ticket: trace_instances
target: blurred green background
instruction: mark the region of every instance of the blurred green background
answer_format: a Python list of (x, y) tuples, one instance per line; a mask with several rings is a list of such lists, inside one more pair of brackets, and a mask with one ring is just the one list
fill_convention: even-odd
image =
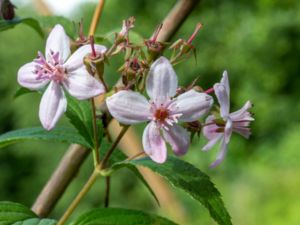
[[(258, 225), (262, 224), (283, 225), (300, 225), (300, 175), (300, 103), (300, 1), (296, 0), (228, 0), (224, 1), (212, 0), (203, 0), (194, 10), (173, 39), (181, 37), (188, 38), (197, 22), (201, 22), (204, 26), (193, 44), (197, 47), (197, 63), (193, 58), (175, 67), (182, 85), (188, 85), (195, 77), (200, 76), (199, 84), (207, 89), (218, 82), (224, 69), (228, 69), (231, 85), (231, 96), (232, 110), (239, 109), (249, 98), (254, 104), (255, 121), (252, 125), (253, 134), (248, 141), (238, 136), (233, 136), (225, 162), (213, 170), (207, 167), (215, 158), (218, 149), (206, 153), (199, 151), (205, 142), (202, 138), (194, 140), (191, 149), (185, 158), (210, 176), (222, 194), (234, 223), (238, 225)], [(43, 50), (45, 43), (32, 29), (24, 25), (19, 25), (14, 29), (0, 33), (0, 110), (0, 134), (15, 129), (39, 125), (38, 116), (38, 108), (40, 97), (36, 94), (30, 94), (14, 100), (13, 96), (19, 87), (16, 81), (16, 77), (19, 67), (34, 58), (38, 50)], [(11, 146), (0, 150), (0, 199), (20, 202), (30, 206), (47, 180), (66, 150), (68, 145), (35, 141)], [(136, 16), (135, 31), (148, 38), (176, 1), (172, 0), (159, 1), (143, 0), (108, 0), (97, 34), (104, 34), (112, 30), (120, 28), (122, 20), (130, 16)], [(112, 180), (112, 190), (111, 205), (140, 209), (146, 209), (150, 212), (162, 213), (140, 182), (130, 172), (120, 171)], [(186, 224), (215, 224), (202, 206), (182, 193), (176, 193), (182, 204), (187, 220)], [(65, 208), (86, 180), (92, 169), (92, 160), (89, 158), (75, 180), (69, 188), (52, 214), (52, 217), (59, 217)], [(76, 211), (77, 215), (87, 209), (102, 204), (104, 182), (99, 182)], [(89, 3), (81, 6), (72, 12), (69, 18), (76, 21), (83, 17), (87, 30), (95, 4)], [(32, 2), (22, 3), (16, 0), (17, 14), (23, 17), (39, 14)], [(118, 76), (116, 69), (121, 65), (121, 58), (115, 58), (106, 73), (107, 79), (112, 83)], [(59, 124), (68, 123), (65, 118)]]

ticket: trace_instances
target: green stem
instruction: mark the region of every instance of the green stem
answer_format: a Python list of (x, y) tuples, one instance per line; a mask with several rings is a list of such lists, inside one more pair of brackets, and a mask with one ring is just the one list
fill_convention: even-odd
[(106, 164), (113, 152), (124, 135), (127, 131), (129, 127), (130, 126), (124, 126), (119, 134), (117, 138), (114, 142), (111, 147), (107, 152), (102, 161), (100, 165), (100, 170), (105, 168), (106, 166)]
[(93, 151), (94, 165), (95, 167), (100, 164), (99, 150), (99, 146), (98, 129), (97, 124), (96, 111), (95, 102), (93, 97), (91, 100), (93, 122), (93, 127), (94, 139), (94, 143), (95, 145)]
[(106, 57), (110, 57), (112, 53), (113, 53), (117, 46), (118, 45), (114, 43), (109, 50), (105, 53)]
[(96, 168), (82, 189), (73, 201), (66, 211), (62, 217), (58, 222), (57, 225), (63, 225), (71, 215), (78, 205), (83, 197), (85, 196), (95, 182), (99, 174), (99, 172)]

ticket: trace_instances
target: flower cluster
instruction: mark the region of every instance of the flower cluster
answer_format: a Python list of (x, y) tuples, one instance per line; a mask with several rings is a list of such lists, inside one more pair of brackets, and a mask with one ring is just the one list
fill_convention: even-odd
[[(219, 114), (208, 115), (204, 123), (200, 120), (209, 114), (214, 102), (212, 96), (193, 85), (188, 88), (178, 88), (178, 79), (172, 64), (175, 64), (194, 48), (191, 44), (202, 24), (198, 24), (195, 31), (189, 41), (178, 41), (170, 47), (176, 51), (175, 58), (168, 59), (164, 56), (160, 56), (166, 43), (159, 42), (157, 38), (162, 27), (161, 25), (150, 39), (145, 41), (145, 47), (148, 52), (148, 58), (142, 54), (143, 50), (130, 43), (128, 33), (134, 26), (134, 17), (123, 21), (123, 26), (120, 32), (116, 34), (114, 46), (108, 50), (105, 46), (94, 44), (92, 40), (85, 38), (76, 51), (71, 56), (70, 41), (61, 25), (56, 25), (49, 35), (46, 45), (45, 56), (39, 51), (37, 58), (21, 67), (18, 72), (18, 81), (20, 85), (29, 89), (43, 91), (39, 112), (39, 117), (43, 127), (48, 130), (53, 129), (67, 107), (66, 92), (79, 100), (83, 100), (92, 98), (108, 91), (106, 99), (106, 105), (111, 116), (124, 125), (131, 125), (143, 122), (148, 123), (143, 133), (142, 139), (144, 151), (154, 162), (161, 163), (167, 161), (167, 142), (171, 147), (174, 153), (179, 156), (187, 152), (192, 139), (188, 126), (197, 124), (196, 132), (202, 131), (203, 135), (208, 139), (208, 143), (203, 147), (204, 152), (211, 149), (217, 142), (221, 141), (221, 148), (216, 160), (211, 166), (217, 166), (224, 158), (231, 135), (233, 131), (247, 138), (251, 135), (249, 125), (253, 119), (248, 111), (252, 106), (249, 100), (239, 111), (229, 113), (229, 96), (230, 92), (228, 76), (225, 70), (221, 82), (215, 84), (212, 90), (215, 94), (220, 105), (220, 110)], [(101, 58), (101, 73), (103, 73), (104, 62), (107, 58), (119, 53), (130, 49), (130, 55), (125, 57), (125, 63), (120, 69), (124, 87), (109, 90), (104, 82), (103, 74), (98, 74), (101, 81), (96, 79), (91, 68), (97, 68), (96, 58)], [(90, 56), (91, 65), (87, 66), (84, 59)], [(143, 94), (145, 86), (149, 101)]]

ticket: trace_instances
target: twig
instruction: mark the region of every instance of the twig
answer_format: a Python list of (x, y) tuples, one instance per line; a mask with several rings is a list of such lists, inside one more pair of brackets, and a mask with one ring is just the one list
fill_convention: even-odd
[(105, 208), (109, 207), (109, 203), (110, 191), (110, 186), (111, 178), (112, 177), (108, 176), (106, 178), (106, 189), (104, 202), (104, 206)]
[(82, 198), (86, 195), (95, 182), (99, 174), (99, 172), (96, 168), (86, 183), (82, 189), (73, 201), (62, 217), (58, 222), (57, 225), (63, 225), (67, 220), (80, 202)]
[(89, 32), (89, 36), (93, 36), (95, 33), (97, 26), (98, 23), (103, 10), (104, 5), (105, 1), (106, 0), (99, 0), (98, 4), (95, 10), (92, 21), (90, 27)]
[(34, 211), (38, 216), (43, 217), (47, 217), (52, 210), (55, 205), (64, 192), (67, 187), (78, 172), (83, 162), (86, 158), (90, 152), (90, 150), (76, 144), (72, 144), (69, 148), (67, 152), (62, 159), (59, 165), (56, 169), (38, 197), (32, 207), (32, 211)]

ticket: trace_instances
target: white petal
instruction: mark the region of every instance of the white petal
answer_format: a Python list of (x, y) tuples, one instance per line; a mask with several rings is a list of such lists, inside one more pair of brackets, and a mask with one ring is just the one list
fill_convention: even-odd
[(59, 119), (66, 110), (67, 106), (67, 102), (63, 91), (61, 86), (58, 84), (52, 81), (44, 93), (41, 100), (40, 104), (39, 113), (39, 117), (42, 124), (45, 129), (50, 130), (54, 127)]
[(252, 106), (251, 102), (249, 101), (247, 101), (241, 109), (232, 113), (230, 113), (230, 118), (234, 121), (248, 120), (252, 121), (254, 120), (251, 116), (251, 115), (248, 111)]
[(63, 62), (67, 59), (70, 54), (70, 42), (69, 38), (66, 34), (64, 28), (59, 24), (57, 24), (52, 30), (49, 35), (47, 39), (46, 46), (46, 52), (45, 56), (48, 61), (51, 50), (52, 51), (55, 53), (59, 52), (59, 56), (62, 62)]
[(222, 78), (220, 83), (224, 85), (228, 96), (230, 96), (230, 87), (229, 83), (228, 74), (226, 70), (223, 72)]
[(114, 118), (120, 122), (124, 124), (135, 124), (140, 122), (147, 121), (149, 120), (151, 116), (150, 109), (150, 105), (146, 98), (142, 95), (136, 92), (122, 90), (124, 91), (119, 91), (119, 92), (106, 99), (106, 103), (109, 111)]
[(168, 126), (169, 130), (163, 130), (164, 137), (166, 141), (170, 144), (173, 150), (176, 155), (182, 155), (186, 153), (190, 144), (190, 136), (188, 132), (183, 127), (176, 125), (178, 124), (173, 124), (173, 126)]
[(227, 152), (227, 145), (224, 138), (223, 138), (221, 143), (221, 147), (217, 157), (215, 161), (210, 165), (211, 168), (215, 167), (221, 163), (223, 161), (225, 156)]
[(207, 144), (202, 148), (203, 151), (207, 151), (211, 149), (222, 137), (223, 135), (222, 133), (218, 133), (215, 137), (214, 135), (214, 138), (210, 139), (209, 140)]
[(204, 136), (209, 140), (216, 138), (221, 133), (219, 133), (215, 131), (219, 128), (213, 121), (215, 118), (215, 116), (211, 115), (209, 116), (208, 116), (205, 122), (205, 124), (209, 124), (210, 125), (205, 125), (202, 130)]
[(231, 135), (233, 130), (233, 124), (230, 118), (228, 118), (228, 119), (225, 126), (224, 131), (224, 136), (226, 144), (228, 144), (230, 140)]
[(76, 98), (80, 100), (88, 99), (92, 97), (94, 97), (101, 94), (105, 92), (105, 89), (102, 83), (97, 80), (93, 77), (83, 68), (74, 71), (70, 73), (68, 77), (63, 83), (63, 84), (65, 88), (69, 93), (71, 95)]
[(34, 73), (35, 69), (35, 63), (33, 62), (23, 65), (19, 70), (18, 73), (18, 83), (22, 86), (32, 90), (37, 90), (42, 88), (50, 81), (48, 80), (39, 80), (37, 79), (37, 75), (38, 74)]
[[(64, 65), (67, 70), (70, 71), (74, 70), (80, 67), (84, 66), (83, 60), (84, 62), (84, 57), (88, 54), (92, 52), (91, 45), (84, 45), (75, 51), (66, 62)], [(96, 52), (99, 53), (103, 54), (107, 50), (105, 46), (99, 45), (94, 45), (95, 49)]]
[(158, 101), (161, 99), (163, 100), (167, 98), (172, 97), (176, 94), (176, 90), (178, 86), (178, 83), (177, 76), (173, 68), (168, 59), (164, 57), (160, 57), (152, 64), (147, 78), (146, 85), (146, 89), (148, 94), (154, 101)]
[(221, 117), (226, 120), (229, 114), (229, 110), (230, 106), (229, 98), (228, 94), (224, 85), (218, 83), (214, 85), (214, 90), (217, 97), (218, 101), (220, 105)]
[(198, 119), (209, 111), (213, 103), (213, 98), (210, 96), (204, 93), (199, 93), (193, 90), (184, 93), (178, 96), (170, 106), (169, 108), (171, 109), (171, 114), (182, 114), (182, 116), (178, 118), (181, 121), (186, 122), (190, 122), (198, 120)]
[(251, 128), (245, 127), (235, 127), (234, 126), (233, 131), (239, 134), (247, 139), (249, 138), (251, 134), (250, 129)]
[(159, 128), (156, 126), (155, 122), (150, 122), (146, 127), (143, 134), (143, 144), (144, 150), (149, 156), (152, 160), (158, 163), (162, 163), (166, 161), (167, 157), (167, 150), (165, 142), (161, 136)]

